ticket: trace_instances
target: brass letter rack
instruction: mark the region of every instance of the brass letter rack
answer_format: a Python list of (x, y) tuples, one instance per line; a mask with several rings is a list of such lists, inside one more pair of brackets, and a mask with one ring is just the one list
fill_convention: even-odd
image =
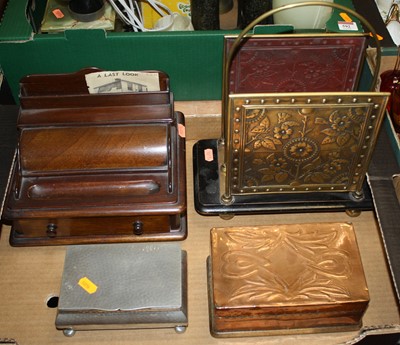
[[(219, 215), (228, 218), (235, 214), (316, 211), (335, 211), (344, 210), (351, 215), (357, 215), (360, 211), (372, 209), (372, 197), (365, 177), (385, 111), (389, 93), (374, 92), (380, 64), (380, 46), (374, 28), (362, 17), (354, 11), (341, 5), (315, 1), (286, 5), (267, 12), (252, 22), (238, 36), (225, 36), (225, 47), (222, 104), (222, 133), (220, 139), (198, 141), (193, 149), (195, 206), (199, 213), (205, 215)], [(307, 33), (262, 35), (248, 34), (253, 27), (269, 16), (279, 11), (300, 6), (329, 6), (344, 12), (359, 19), (371, 33), (376, 42), (377, 58), (370, 91), (356, 91), (362, 66), (365, 59), (367, 33)]]

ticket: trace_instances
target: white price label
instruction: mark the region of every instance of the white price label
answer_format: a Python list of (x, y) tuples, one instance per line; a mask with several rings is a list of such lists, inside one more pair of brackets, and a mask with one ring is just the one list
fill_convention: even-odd
[(356, 23), (354, 22), (349, 22), (339, 21), (338, 24), (339, 30), (346, 31), (358, 31), (358, 28)]

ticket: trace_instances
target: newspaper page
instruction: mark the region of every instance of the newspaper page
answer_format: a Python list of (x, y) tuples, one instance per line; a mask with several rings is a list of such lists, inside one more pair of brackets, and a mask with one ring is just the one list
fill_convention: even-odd
[(141, 92), (160, 91), (159, 73), (155, 72), (121, 71), (102, 71), (87, 74), (85, 77), (88, 88), (90, 94), (111, 93), (124, 93)]

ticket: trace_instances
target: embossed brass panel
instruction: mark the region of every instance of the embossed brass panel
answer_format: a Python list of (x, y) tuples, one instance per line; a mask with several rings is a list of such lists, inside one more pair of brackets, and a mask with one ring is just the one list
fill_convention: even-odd
[[(381, 56), (379, 39), (374, 29), (368, 21), (353, 10), (338, 4), (319, 1), (307, 1), (279, 7), (265, 13), (251, 23), (236, 36), (225, 36), (222, 96), (222, 114), (221, 135), (220, 139), (199, 141), (193, 148), (195, 209), (203, 215), (218, 214), (226, 218), (236, 214), (344, 210), (350, 215), (358, 215), (360, 211), (373, 209), (372, 196), (365, 177), (384, 115), (389, 94), (376, 92)], [(277, 12), (299, 7), (316, 6), (330, 7), (348, 14), (361, 21), (366, 30), (365, 34), (331, 33), (257, 34), (250, 32), (256, 25)], [(365, 62), (365, 41), (367, 31), (374, 40), (377, 52), (369, 91), (355, 91), (367, 88), (359, 86), (360, 68)], [(213, 152), (211, 161), (205, 157), (205, 152)]]
[(209, 264), (210, 310), (212, 325), (212, 332), (217, 336), (226, 332), (238, 335), (250, 331), (263, 334), (270, 332), (315, 332), (360, 327), (361, 318), (368, 305), (369, 295), (353, 228), (350, 223), (315, 223), (311, 224), (277, 225), (271, 226), (213, 228), (211, 232), (211, 254)]
[(227, 170), (228, 194), (236, 195), (241, 194), (289, 193), (306, 192), (360, 192), (378, 132), (384, 113), (388, 95), (380, 93), (296, 93), (281, 94), (234, 94), (229, 96), (229, 119), (226, 144), (228, 153), (225, 158)]

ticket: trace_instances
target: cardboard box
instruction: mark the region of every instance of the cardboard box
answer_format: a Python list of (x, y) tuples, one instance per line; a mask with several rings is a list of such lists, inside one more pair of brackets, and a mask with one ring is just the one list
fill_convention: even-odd
[[(193, 345), (204, 344), (225, 345), (229, 344), (242, 345), (270, 344), (289, 345), (302, 345), (375, 344), (396, 344), (400, 337), (400, 322), (396, 294), (393, 287), (382, 240), (372, 211), (362, 212), (359, 217), (349, 218), (344, 212), (262, 215), (237, 216), (230, 220), (224, 220), (218, 217), (204, 217), (194, 212), (193, 203), (189, 201), (188, 208), (189, 234), (187, 239), (181, 242), (182, 249), (188, 252), (188, 293), (189, 325), (185, 334), (176, 334), (172, 329), (112, 330), (79, 332), (72, 338), (65, 337), (62, 332), (57, 330), (54, 323), (57, 311), (52, 301), (59, 296), (66, 246), (12, 248), (8, 243), (10, 227), (3, 225), (0, 240), (0, 306), (0, 339), (13, 337), (19, 344), (40, 345), (47, 344), (84, 345), (113, 344), (126, 345), (134, 343), (146, 345)], [(364, 327), (360, 331), (294, 335), (283, 336), (279, 335), (257, 338), (245, 337), (232, 340), (212, 338), (209, 329), (209, 318), (207, 302), (207, 290), (206, 259), (210, 252), (209, 231), (212, 227), (235, 226), (251, 226), (283, 223), (316, 222), (339, 222), (352, 222), (354, 226), (369, 290), (371, 301), (363, 320)], [(191, 120), (186, 123), (188, 187), (192, 185), (192, 146), (196, 137), (203, 138), (209, 134), (208, 126), (202, 126), (204, 117), (208, 118), (208, 124), (215, 134), (219, 133), (220, 118), (214, 113), (219, 106), (218, 101), (208, 102), (176, 102), (176, 109), (185, 112)], [(0, 112), (1, 127), (11, 132), (12, 125), (6, 126), (4, 112)], [(188, 188), (188, 200), (193, 200), (192, 188)], [(398, 214), (394, 210), (392, 219), (398, 223)], [(399, 245), (400, 241), (393, 238), (393, 243)], [(387, 161), (387, 155), (381, 155), (382, 159)], [(385, 205), (392, 211), (393, 205)], [(0, 141), (4, 140), (5, 136), (0, 136)], [(19, 113), (14, 109), (15, 116)]]
[[(102, 30), (67, 30), (61, 33), (47, 34), (40, 33), (40, 24), (46, 5), (46, 0), (29, 1), (25, 0), (9, 0), (0, 27), (0, 66), (10, 86), (15, 99), (17, 99), (20, 79), (28, 74), (73, 72), (85, 67), (96, 67), (107, 70), (137, 70), (156, 69), (166, 72), (170, 77), (172, 90), (176, 100), (220, 100), (222, 87), (223, 39), (225, 34), (231, 34), (238, 31), (152, 32), (141, 33), (129, 32), (109, 32)], [(336, 10), (332, 17), (330, 31), (337, 30), (337, 22), (342, 20)], [(341, 4), (353, 8), (351, 0), (335, 0)]]
[[(397, 162), (398, 167), (400, 167), (400, 138), (400, 134), (396, 133), (395, 128), (394, 130), (393, 124), (389, 116), (387, 114), (387, 118), (384, 123), (384, 127), (386, 130), (390, 139), (391, 145), (395, 154)], [(398, 169), (400, 173), (400, 168)]]
[[(398, 48), (393, 41), (382, 19), (377, 6), (376, 0), (353, 0), (355, 10), (374, 26), (375, 30), (382, 38), (380, 42), (382, 55), (381, 60), (381, 64), (379, 70), (379, 75), (385, 71), (394, 69), (398, 53)], [(395, 131), (389, 115), (387, 117), (383, 124), (383, 127), (387, 132), (398, 166), (400, 166), (400, 141), (399, 136)], [(372, 46), (367, 53), (370, 65), (373, 70), (374, 67), (374, 63), (376, 55), (376, 50)]]
[[(141, 9), (143, 14), (144, 22), (144, 26), (147, 28), (153, 28), (155, 23), (161, 18), (161, 16), (147, 1), (141, 1)], [(161, 3), (167, 6), (173, 13), (177, 13), (183, 16), (190, 17), (190, 0), (162, 0)]]

